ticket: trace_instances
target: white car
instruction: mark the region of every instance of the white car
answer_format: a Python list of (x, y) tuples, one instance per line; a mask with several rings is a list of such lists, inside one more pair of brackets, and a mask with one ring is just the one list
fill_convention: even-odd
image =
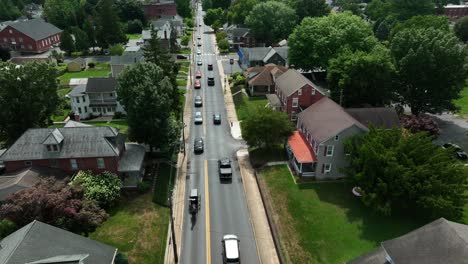
[(197, 61), (197, 65), (200, 66), (202, 65), (202, 63), (201, 59), (198, 59)]
[(200, 34), (199, 36), (198, 34), (197, 39), (200, 40), (201, 38)]
[(229, 235), (224, 235), (222, 242), (223, 246), (223, 263), (235, 263), (239, 264), (240, 262), (239, 244), (239, 240), (237, 236), (232, 234), (227, 234)]
[(195, 111), (194, 123), (197, 124), (202, 124), (203, 122), (203, 120), (202, 113), (198, 111), (196, 113)]
[(197, 50), (197, 55), (201, 55), (201, 50)]

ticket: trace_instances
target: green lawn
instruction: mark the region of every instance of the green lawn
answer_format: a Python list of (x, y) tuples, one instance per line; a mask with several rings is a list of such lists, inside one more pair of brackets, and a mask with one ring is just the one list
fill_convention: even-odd
[(464, 88), (464, 90), (460, 93), (461, 98), (455, 101), (455, 104), (461, 108), (459, 113), (464, 116), (468, 118), (468, 86)]
[(153, 196), (153, 201), (161, 205), (166, 205), (171, 191), (174, 185), (175, 176), (176, 172), (176, 168), (172, 167), (166, 163), (160, 163), (159, 166), (159, 171), (158, 169), (156, 184)]
[(79, 78), (100, 77), (107, 77), (110, 71), (110, 69), (87, 69), (89, 70), (78, 72), (67, 72), (65, 73), (59, 77), (60, 83), (60, 85), (64, 86), (68, 86), (69, 82), (71, 78)]
[(351, 194), (351, 186), (345, 183), (330, 182), (326, 183), (312, 183), (296, 185), (293, 181), (286, 165), (266, 168), (261, 174), (262, 182), (266, 182), (270, 202), (273, 206), (276, 222), (280, 235), (282, 250), (287, 259), (287, 263), (344, 263), (379, 246), (382, 241), (400, 236), (424, 224), (408, 217), (399, 216), (386, 217), (374, 213)]
[(264, 97), (249, 97), (243, 93), (242, 92), (237, 94), (234, 97), (234, 101), (236, 108), (236, 112), (239, 120), (243, 120), (249, 115), (250, 111), (255, 111), (253, 110), (257, 107), (265, 107), (265, 106), (268, 102), (268, 100)]
[(177, 79), (176, 82), (177, 80), (177, 85), (180, 86), (186, 86), (187, 84), (187, 79)]
[(186, 55), (191, 54), (191, 49), (189, 48), (185, 48), (181, 49), (179, 53), (182, 54), (188, 54)]
[[(128, 130), (128, 125), (126, 121), (124, 120), (119, 120), (117, 121), (111, 121), (107, 122), (103, 121), (82, 121), (80, 122), (95, 126), (108, 126), (118, 128), (121, 133), (126, 134), (127, 134)], [(55, 124), (50, 126), (48, 127), (50, 128), (63, 127), (63, 124)], [(61, 121), (57, 121), (55, 122), (59, 122)]]
[(131, 40), (134, 39), (139, 39), (141, 38), (141, 34), (126, 34), (127, 38)]
[(69, 88), (64, 88), (56, 90), (59, 97), (64, 100), (63, 103), (60, 104), (55, 114), (51, 117), (53, 122), (61, 122), (65, 120), (65, 119), (68, 115), (70, 111), (70, 107), (69, 104), (68, 99), (65, 99), (65, 95), (69, 93), (72, 90)]
[(182, 67), (189, 67), (190, 65), (190, 61), (184, 61), (186, 60), (182, 61), (177, 61), (178, 64)]
[(59, 89), (58, 88), (57, 93), (60, 98), (64, 98), (66, 94), (67, 95), (71, 90), (71, 88), (61, 88), (63, 89)]
[(169, 209), (155, 204), (151, 200), (151, 193), (147, 193), (131, 200), (122, 202), (119, 206), (110, 211), (110, 218), (100, 227), (94, 232), (90, 234), (90, 238), (118, 248), (119, 252), (124, 253), (129, 256), (129, 263), (139, 263), (143, 264), (164, 263), (164, 258), (168, 228), (169, 214)]
[(278, 145), (271, 149), (258, 148), (250, 149), (249, 150), (250, 161), (254, 167), (259, 167), (267, 163), (267, 162), (282, 161), (287, 161), (287, 157), (286, 152), (283, 146), (282, 145)]

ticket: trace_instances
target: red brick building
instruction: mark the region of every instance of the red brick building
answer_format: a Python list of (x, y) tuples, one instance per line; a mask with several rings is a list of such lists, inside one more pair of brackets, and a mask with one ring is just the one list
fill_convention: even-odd
[(37, 18), (38, 19), (25, 20), (21, 20), (11, 23), (0, 32), (0, 44), (1, 46), (26, 53), (42, 53), (49, 50), (52, 46), (60, 44), (60, 35), (62, 31), (53, 25), (44, 21), (43, 19)]
[(294, 69), (290, 69), (276, 79), (275, 88), (276, 95), (281, 105), (280, 108), (282, 111), (287, 113), (291, 120), (297, 120), (297, 114), (311, 105), (318, 101), (326, 95), (322, 88), (313, 83), (303, 75)]
[(457, 20), (463, 17), (468, 15), (468, 5), (466, 4), (462, 5), (448, 5), (444, 7), (444, 15), (448, 17), (451, 20)]
[(176, 16), (177, 14), (176, 4), (175, 4), (174, 0), (153, 0), (152, 2), (143, 4), (143, 9), (145, 16), (148, 20), (158, 19), (164, 16)]

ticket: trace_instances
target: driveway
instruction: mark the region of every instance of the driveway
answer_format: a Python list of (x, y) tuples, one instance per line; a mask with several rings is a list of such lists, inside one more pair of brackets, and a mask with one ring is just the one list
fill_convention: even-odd
[(451, 142), (456, 144), (463, 148), (466, 152), (468, 149), (468, 121), (449, 113), (446, 113), (438, 115), (432, 115), (438, 123), (441, 130), (439, 137), (435, 141), (436, 144), (442, 144), (447, 142)]

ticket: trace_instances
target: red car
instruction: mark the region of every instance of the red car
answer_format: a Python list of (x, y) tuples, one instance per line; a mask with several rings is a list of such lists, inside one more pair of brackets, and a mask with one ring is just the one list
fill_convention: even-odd
[(201, 78), (201, 73), (202, 72), (198, 71), (196, 73), (196, 78), (199, 79)]
[(194, 84), (195, 89), (200, 89), (201, 87), (201, 85), (200, 80), (196, 79), (198, 80), (195, 80), (195, 86)]

